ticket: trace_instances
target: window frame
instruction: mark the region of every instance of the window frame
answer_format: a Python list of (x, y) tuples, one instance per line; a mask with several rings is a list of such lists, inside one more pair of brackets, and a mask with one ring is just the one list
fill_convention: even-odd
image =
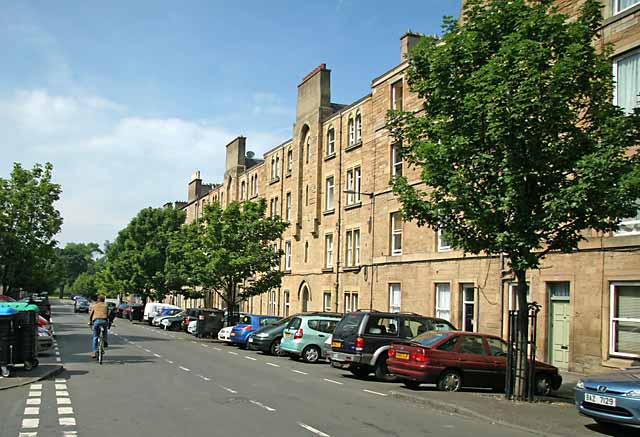
[(292, 213), (292, 192), (287, 192), (286, 195), (286, 218), (287, 222), (291, 223)]
[(353, 144), (359, 144), (362, 140), (362, 116), (360, 112), (357, 112), (355, 118), (355, 143)]
[(609, 320), (609, 355), (613, 357), (632, 358), (640, 358), (640, 353), (636, 354), (624, 352), (619, 352), (615, 350), (615, 341), (617, 328), (614, 328), (616, 322), (637, 323), (640, 327), (640, 319), (615, 317), (616, 309), (615, 303), (616, 299), (616, 287), (621, 286), (633, 286), (640, 287), (640, 281), (612, 281), (610, 284), (610, 297)]
[[(451, 322), (451, 307), (452, 309), (451, 300), (451, 283), (447, 282), (436, 282), (435, 285), (435, 296), (436, 300), (435, 305), (435, 317), (441, 319)], [(446, 286), (448, 293), (448, 306), (443, 306), (443, 304), (440, 300), (440, 286)], [(444, 312), (448, 314), (446, 317), (441, 315)]]
[(348, 120), (348, 145), (351, 146), (355, 144), (355, 126), (354, 119), (351, 115)]
[(361, 203), (361, 183), (362, 177), (361, 166), (355, 166), (347, 170), (346, 175), (346, 181), (347, 197), (346, 206), (351, 206), (356, 205)]
[(332, 302), (331, 301), (331, 297), (332, 293), (329, 291), (330, 292), (325, 291), (324, 293), (323, 291), (323, 311), (327, 312), (331, 312), (332, 308), (331, 306)]
[[(403, 254), (403, 230), (404, 220), (402, 220), (401, 213), (400, 211), (390, 213), (390, 238), (391, 242), (390, 247), (390, 252), (391, 256), (399, 256)], [(400, 225), (399, 229), (395, 229), (396, 222), (399, 217)], [(399, 235), (399, 249), (396, 245), (396, 239)]]
[[(640, 47), (631, 50), (612, 59), (613, 76), (614, 84), (614, 91), (613, 95), (614, 99), (614, 104), (619, 107), (618, 81), (618, 63), (622, 60), (632, 57), (639, 56), (640, 58)], [(640, 98), (637, 102), (640, 108)], [(625, 108), (621, 108), (626, 112)], [(632, 7), (637, 5), (633, 5)], [(613, 1), (619, 1), (615, 0)]]
[(614, 237), (620, 237), (627, 236), (640, 235), (640, 199), (638, 199), (636, 203), (638, 203), (638, 208), (636, 212), (636, 217), (627, 217), (622, 219), (619, 224), (619, 227), (623, 225), (629, 226), (630, 225), (634, 227), (637, 226), (638, 230), (624, 231), (618, 230), (613, 233)]
[(345, 314), (353, 312), (358, 310), (358, 305), (359, 299), (357, 291), (344, 291), (344, 302), (343, 311)]
[(335, 129), (332, 127), (328, 129), (327, 134), (327, 147), (326, 156), (331, 156), (335, 154)]
[(325, 182), (325, 211), (327, 212), (335, 210), (335, 178), (333, 175), (326, 177)]
[[(391, 84), (391, 110), (398, 111), (402, 111), (403, 109), (404, 97), (404, 93), (403, 78), (399, 79)], [(398, 88), (400, 91), (400, 98), (398, 102)]]
[[(392, 283), (389, 283), (389, 313), (401, 313), (402, 297), (402, 287), (400, 282), (396, 282)], [(394, 286), (397, 286), (397, 294), (396, 294), (398, 298), (397, 305), (394, 305)]]
[(328, 269), (333, 269), (333, 233), (326, 233), (325, 236), (325, 258), (324, 267)]
[(285, 271), (291, 271), (292, 253), (292, 244), (291, 240), (287, 240), (286, 242), (285, 240)]
[(401, 149), (400, 143), (394, 143), (391, 147), (391, 173), (393, 178), (398, 177), (402, 177), (404, 168), (403, 167), (403, 163), (402, 156), (399, 156), (399, 160), (397, 160), (396, 152)]
[(359, 227), (346, 230), (346, 238), (345, 239), (346, 243), (345, 266), (349, 268), (358, 267), (360, 266), (360, 238), (361, 236)]
[(285, 318), (289, 316), (290, 308), (290, 291), (288, 290), (284, 290), (283, 293), (283, 314)]
[(290, 147), (287, 152), (287, 174), (291, 174), (293, 169), (293, 151)]
[[(447, 252), (453, 250), (453, 246), (445, 240), (447, 239), (443, 237), (444, 232), (440, 227), (437, 231), (437, 248), (438, 252)], [(448, 244), (443, 244), (443, 242), (447, 243)]]
[(620, 1), (622, 0), (613, 0), (613, 14), (614, 16), (619, 14), (632, 8), (640, 4), (640, 0), (635, 3), (631, 5), (621, 9), (620, 6)]

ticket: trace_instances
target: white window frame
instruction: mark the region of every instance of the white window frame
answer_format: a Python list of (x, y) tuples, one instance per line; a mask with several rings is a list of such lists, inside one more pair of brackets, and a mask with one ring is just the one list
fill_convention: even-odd
[(284, 318), (289, 316), (290, 306), (290, 291), (288, 290), (284, 290), (283, 293), (283, 314)]
[(615, 322), (625, 322), (638, 323), (640, 327), (640, 319), (630, 318), (623, 318), (615, 317), (615, 295), (617, 286), (640, 286), (640, 282), (632, 282), (616, 281), (610, 283), (610, 312), (609, 335), (609, 354), (616, 357), (635, 358), (640, 358), (640, 354), (633, 354), (615, 351), (615, 330), (614, 328)]
[(355, 144), (355, 126), (354, 119), (353, 117), (349, 117), (348, 122), (348, 136), (349, 144), (350, 146)]
[(330, 176), (326, 178), (325, 185), (326, 190), (325, 197), (325, 211), (333, 211), (335, 208), (334, 202), (335, 198), (334, 190), (335, 188), (335, 180), (334, 176)]
[(346, 267), (358, 267), (360, 264), (360, 237), (361, 237), (359, 227), (354, 229), (350, 229), (346, 231)]
[(352, 291), (344, 291), (344, 302), (343, 313), (349, 313), (358, 310), (358, 292)]
[(324, 292), (323, 295), (323, 311), (327, 312), (331, 312), (332, 311), (331, 302), (331, 292)]
[[(401, 312), (402, 290), (401, 283), (389, 283), (389, 312), (393, 313), (397, 313)], [(397, 300), (395, 299), (397, 296)]]
[[(618, 63), (623, 59), (636, 56), (640, 56), (640, 48), (636, 48), (625, 54), (615, 57), (612, 62), (613, 66), (614, 93), (614, 104), (619, 107), (618, 92)], [(640, 106), (640, 99), (638, 103)]]
[[(460, 327), (462, 331), (466, 331), (465, 326), (465, 322), (467, 314), (466, 309), (466, 304), (473, 304), (473, 313), (471, 318), (473, 325), (473, 330), (468, 332), (478, 332), (477, 314), (479, 313), (477, 309), (477, 292), (475, 285), (472, 283), (462, 283), (461, 286), (461, 299), (462, 303), (461, 310), (461, 316)], [(472, 290), (473, 296), (473, 300), (467, 300), (465, 291)]]
[(362, 116), (360, 112), (359, 111), (356, 115), (355, 120), (355, 142), (356, 144), (362, 141)]
[(277, 308), (276, 291), (271, 289), (268, 293), (268, 314), (271, 315), (276, 315), (277, 313)]
[(640, 0), (635, 3), (622, 9), (620, 7), (620, 0), (613, 0), (613, 7), (614, 11), (613, 14), (616, 15), (625, 11), (639, 4), (640, 4)]
[[(518, 303), (517, 298), (517, 282), (513, 282), (509, 284), (508, 307), (509, 310), (514, 310), (518, 309), (517, 306)], [(527, 303), (532, 303), (531, 296), (531, 286), (527, 280)]]
[(332, 233), (329, 233), (325, 234), (325, 268), (330, 269), (328, 268), (333, 268), (333, 235)]
[(291, 223), (292, 213), (292, 194), (291, 192), (287, 192), (286, 197), (286, 218), (287, 222)]
[(347, 189), (347, 206), (355, 205), (361, 203), (361, 167), (357, 166), (347, 170), (347, 181), (346, 185)]
[(353, 235), (351, 230), (347, 230), (346, 233), (346, 266), (348, 267), (352, 267), (353, 265)]
[(287, 271), (291, 271), (292, 251), (292, 244), (291, 240), (289, 240), (285, 242), (285, 270)]
[(443, 233), (442, 229), (438, 229), (437, 231), (438, 251), (439, 252), (444, 252), (451, 251), (453, 248), (450, 243), (447, 242), (443, 237)]
[(287, 154), (287, 172), (289, 175), (292, 171), (293, 167), (293, 151), (292, 149), (288, 149)]
[(354, 246), (354, 266), (360, 266), (360, 229), (353, 229), (352, 232), (353, 232)]
[(621, 236), (640, 235), (640, 200), (637, 201), (639, 208), (637, 211), (636, 216), (634, 217), (625, 218), (621, 220), (620, 225), (632, 226), (637, 227), (638, 230), (624, 231), (619, 230), (614, 233), (614, 236)]
[(335, 131), (333, 127), (328, 130), (327, 135), (327, 156), (331, 156), (336, 153), (335, 152)]
[(399, 177), (403, 175), (403, 161), (401, 156), (397, 161), (396, 151), (400, 149), (400, 144), (395, 142), (392, 146), (391, 154), (392, 176), (395, 177)]
[[(435, 283), (436, 304), (435, 313), (435, 317), (443, 319), (451, 322), (451, 283)], [(444, 291), (448, 292), (448, 306), (440, 300), (440, 291)], [(443, 289), (446, 287), (446, 290)]]
[(271, 179), (273, 182), (276, 178), (277, 172), (276, 164), (276, 160), (275, 157), (272, 157), (271, 164)]
[[(403, 100), (404, 96), (403, 79), (401, 79), (391, 84), (391, 110), (403, 110)], [(401, 89), (400, 98), (398, 102), (397, 88)]]
[[(390, 218), (391, 225), (390, 229), (391, 235), (391, 256), (397, 256), (402, 255), (403, 251), (403, 228), (404, 222), (399, 211), (391, 213)], [(400, 223), (399, 229), (396, 229), (396, 222), (399, 221)], [(395, 247), (397, 246), (396, 240), (399, 235), (399, 247)]]

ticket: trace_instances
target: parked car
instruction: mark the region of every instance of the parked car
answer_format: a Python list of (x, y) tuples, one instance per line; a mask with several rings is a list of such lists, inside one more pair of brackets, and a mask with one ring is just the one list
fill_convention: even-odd
[(186, 312), (186, 316), (182, 324), (182, 327), (185, 332), (188, 332), (188, 325), (193, 321), (198, 319), (198, 316), (204, 312), (221, 311), (215, 308), (188, 308), (184, 311)]
[(144, 316), (144, 311), (145, 305), (139, 304), (132, 304), (129, 308), (127, 314), (130, 321), (142, 321)]
[(129, 307), (130, 305), (131, 304), (123, 303), (116, 306), (116, 317), (120, 318), (124, 318), (125, 316), (125, 309)]
[(74, 303), (74, 313), (85, 312), (83, 313), (88, 313), (90, 308), (90, 304), (88, 300), (84, 299), (77, 299)]
[(174, 316), (163, 317), (160, 323), (161, 327), (165, 329), (165, 330), (178, 331), (182, 330), (182, 323), (186, 316), (186, 312), (183, 311), (178, 313), (173, 315)]
[[(440, 391), (458, 391), (464, 387), (489, 388), (500, 391), (504, 390), (508, 344), (497, 336), (469, 332), (449, 331), (433, 331), (424, 333), (410, 340), (401, 340), (394, 342), (388, 352), (388, 368), (394, 374), (399, 376), (409, 388), (416, 388), (423, 383), (435, 383)], [(557, 368), (545, 363), (536, 361), (535, 377), (536, 391), (537, 395), (548, 395), (552, 389), (557, 390), (563, 382)]]
[(392, 381), (397, 378), (387, 370), (388, 351), (394, 341), (402, 339), (411, 339), (424, 332), (444, 330), (455, 330), (456, 328), (446, 320), (431, 317), (427, 317), (413, 313), (400, 313), (357, 311), (346, 315), (338, 325), (333, 333), (331, 360), (334, 367), (345, 368), (358, 377), (365, 377), (373, 372), (379, 381)]
[(203, 338), (207, 337), (212, 338), (216, 338), (219, 332), (224, 327), (224, 311), (216, 309), (203, 309), (198, 313), (194, 335), (199, 338)]
[(230, 338), (231, 342), (242, 347), (246, 347), (247, 340), (252, 333), (263, 327), (271, 325), (279, 321), (282, 318), (275, 316), (269, 316), (249, 314), (241, 316), (239, 324), (234, 326), (230, 334)]
[[(233, 326), (223, 327), (218, 333), (218, 337), (217, 335), (218, 340), (224, 341), (226, 342), (230, 342), (230, 335), (231, 331), (233, 328)], [(195, 329), (195, 322), (197, 321), (194, 321), (194, 331)]]
[(333, 339), (333, 335), (330, 335), (324, 343), (324, 349), (325, 351), (324, 356), (325, 360), (331, 363), (331, 351), (332, 353), (331, 344)]
[(575, 394), (575, 403), (580, 413), (603, 425), (616, 424), (640, 426), (640, 367), (634, 367), (615, 372), (590, 376), (577, 382)]
[(265, 326), (256, 331), (248, 338), (247, 345), (249, 349), (259, 351), (273, 355), (282, 355), (280, 348), (280, 344), (286, 325), (292, 320), (294, 316), (289, 317), (278, 321), (271, 325)]
[(154, 326), (161, 326), (161, 322), (164, 318), (169, 317), (184, 311), (184, 310), (177, 308), (165, 308), (153, 319), (152, 324)]
[(0, 295), (0, 302), (14, 302), (17, 301), (13, 298), (7, 295)]
[(38, 354), (49, 351), (53, 346), (53, 338), (52, 334), (49, 329), (39, 326), (37, 329), (37, 352)]
[(182, 309), (179, 307), (174, 305), (162, 303), (153, 302), (145, 304), (142, 320), (146, 322), (150, 325), (152, 324), (153, 318), (159, 315), (161, 311), (167, 308), (171, 308)]
[(50, 320), (51, 318), (51, 306), (47, 294), (32, 294), (34, 295), (22, 300), (34, 304), (39, 307), (39, 314), (45, 318), (45, 319)]
[(312, 363), (316, 362), (324, 357), (324, 345), (325, 341), (333, 332), (336, 326), (342, 317), (342, 314), (332, 313), (319, 313), (309, 315), (305, 314), (294, 316), (283, 332), (283, 338), (280, 345), (280, 349), (295, 359), (302, 358), (305, 362)]

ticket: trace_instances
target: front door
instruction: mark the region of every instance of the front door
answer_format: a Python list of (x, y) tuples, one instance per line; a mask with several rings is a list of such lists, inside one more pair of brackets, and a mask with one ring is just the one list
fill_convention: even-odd
[(551, 300), (551, 337), (550, 341), (551, 349), (551, 364), (561, 369), (568, 369), (569, 359), (569, 354), (570, 310), (570, 302), (566, 300)]

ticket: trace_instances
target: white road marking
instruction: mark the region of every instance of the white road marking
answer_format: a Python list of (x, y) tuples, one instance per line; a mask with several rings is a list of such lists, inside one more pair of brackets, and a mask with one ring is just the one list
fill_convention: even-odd
[(41, 399), (37, 398), (30, 398), (26, 400), (26, 405), (40, 405), (41, 403)]
[(55, 384), (55, 389), (58, 390), (67, 390), (67, 388), (66, 384)]
[(197, 375), (197, 376), (206, 381), (210, 381), (211, 379), (202, 375)]
[(28, 419), (24, 419), (23, 418), (21, 427), (24, 429), (33, 428), (38, 428), (39, 424), (39, 419), (37, 418), (30, 418)]
[(298, 425), (307, 430), (322, 437), (329, 437), (331, 436), (319, 430), (301, 422), (297, 422)]
[(66, 383), (66, 380), (63, 378), (56, 378), (55, 381), (55, 383)]
[(276, 411), (275, 409), (261, 403), (253, 400), (250, 400), (251, 403), (255, 405), (265, 409), (270, 412), (272, 412)]
[(37, 437), (37, 432), (20, 432), (18, 436), (19, 437)]
[(382, 396), (388, 396), (388, 394), (386, 394), (370, 390), (366, 389), (363, 389), (363, 391), (368, 393), (377, 395)]
[(245, 358), (250, 360), (257, 361), (257, 359), (253, 357), (247, 356), (245, 356)]
[(170, 364), (174, 364), (174, 362), (170, 360), (166, 359), (165, 360), (166, 362)]
[(42, 384), (31, 384), (30, 387), (30, 389), (35, 390), (42, 390)]
[(76, 426), (76, 419), (73, 417), (59, 417), (59, 424), (62, 426)]
[(25, 415), (39, 415), (39, 407), (25, 407), (24, 414)]
[(202, 347), (206, 348), (210, 347), (208, 345), (204, 344), (200, 344)]
[(156, 353), (152, 354), (156, 357), (161, 358), (161, 355), (160, 355)]
[(59, 351), (55, 351), (55, 355), (58, 356), (60, 356), (60, 352)]
[(234, 355), (238, 355), (238, 353), (236, 352), (230, 351), (227, 353)]
[(69, 436), (77, 436), (77, 431), (63, 431), (63, 435), (64, 437)]
[(216, 347), (213, 348), (216, 350), (220, 351), (223, 349)]
[(59, 397), (68, 397), (70, 396), (68, 392), (69, 391), (56, 391), (56, 396)]
[(56, 400), (58, 405), (71, 405), (71, 401), (70, 398), (57, 398)]
[(230, 388), (223, 386), (219, 386), (228, 392), (229, 392), (233, 394), (237, 394), (237, 391), (234, 390)]
[(344, 383), (340, 382), (333, 380), (325, 378), (323, 378), (324, 381), (339, 385), (344, 385), (342, 384)]
[(151, 350), (144, 348), (143, 350), (146, 352), (151, 353)]
[(180, 369), (187, 372), (190, 372), (191, 370), (185, 367), (181, 366), (179, 366)]
[(31, 391), (28, 393), (28, 397), (41, 397), (42, 395), (42, 391)]
[(191, 340), (192, 343), (197, 344), (197, 342), (193, 340)]
[(269, 362), (267, 362), (264, 364), (274, 367), (280, 367), (279, 365)]
[(73, 408), (71, 407), (58, 407), (58, 415), (61, 415), (74, 414)]
[(291, 369), (292, 372), (298, 373), (304, 375), (308, 375), (308, 373), (294, 369)]

